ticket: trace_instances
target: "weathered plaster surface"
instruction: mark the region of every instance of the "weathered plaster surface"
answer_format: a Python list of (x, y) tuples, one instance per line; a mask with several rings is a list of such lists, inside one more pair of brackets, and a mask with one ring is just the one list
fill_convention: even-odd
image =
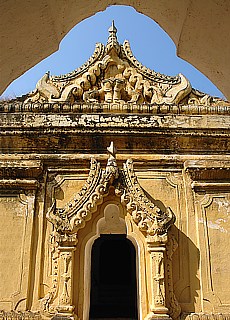
[[(194, 92), (186, 79), (165, 77), (149, 72), (137, 75), (135, 63), (125, 76), (128, 58), (124, 61), (118, 60), (119, 45), (114, 37), (114, 27), (113, 34), (105, 49), (110, 56), (105, 83), (93, 76), (99, 69), (93, 69), (85, 75), (78, 74), (75, 84), (66, 83), (68, 94), (59, 88), (57, 93), (67, 99), (69, 103), (52, 103), (55, 80), (46, 74), (38, 84), (37, 91), (27, 95), (28, 104), (18, 100), (5, 102), (0, 109), (0, 218), (0, 311), (0, 318), (5, 319), (50, 319), (55, 315), (68, 319), (88, 319), (90, 300), (90, 279), (91, 249), (94, 241), (102, 234), (118, 233), (125, 234), (135, 247), (137, 259), (137, 287), (139, 319), (174, 319), (225, 320), (230, 318), (230, 288), (226, 279), (230, 278), (229, 210), (230, 206), (230, 123), (229, 106), (227, 102)], [(162, 93), (157, 96), (144, 90), (151, 88), (150, 82)], [(94, 99), (94, 103), (75, 103), (72, 99)], [(158, 103), (137, 103), (141, 99), (158, 99)], [(116, 100), (120, 102), (115, 104), (101, 103), (97, 100)], [(198, 104), (184, 104), (184, 98), (190, 102), (196, 100)], [(92, 79), (99, 80), (92, 91)], [(165, 91), (161, 92), (163, 80)], [(172, 96), (167, 96), (167, 92), (173, 92)], [(117, 60), (120, 68), (115, 69)]]

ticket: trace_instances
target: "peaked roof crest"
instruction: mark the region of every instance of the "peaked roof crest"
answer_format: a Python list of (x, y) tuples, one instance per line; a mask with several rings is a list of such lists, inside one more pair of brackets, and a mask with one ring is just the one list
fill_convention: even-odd
[(224, 100), (213, 98), (206, 94), (193, 89), (188, 79), (181, 74), (174, 76), (168, 76), (156, 72), (142, 65), (134, 56), (132, 52), (128, 40), (124, 41), (123, 45), (120, 45), (117, 39), (117, 29), (113, 20), (111, 27), (108, 29), (109, 33), (107, 44), (97, 43), (93, 54), (86, 63), (72, 72), (59, 76), (51, 76), (48, 72), (37, 82), (36, 89), (24, 97), (24, 103), (65, 103), (67, 102), (71, 104), (76, 103), (115, 103), (121, 105), (125, 103), (140, 104), (150, 104), (183, 105), (196, 104), (209, 106), (210, 105), (226, 105)]

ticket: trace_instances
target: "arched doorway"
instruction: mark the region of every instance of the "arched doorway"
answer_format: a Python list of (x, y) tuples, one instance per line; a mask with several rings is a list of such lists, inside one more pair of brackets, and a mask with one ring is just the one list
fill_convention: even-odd
[(135, 249), (131, 241), (126, 238), (126, 235), (116, 235), (101, 235), (94, 243), (92, 248), (91, 263), (91, 284), (90, 307), (90, 319), (109, 318), (122, 318), (137, 319), (137, 297), (136, 264), (136, 254)]

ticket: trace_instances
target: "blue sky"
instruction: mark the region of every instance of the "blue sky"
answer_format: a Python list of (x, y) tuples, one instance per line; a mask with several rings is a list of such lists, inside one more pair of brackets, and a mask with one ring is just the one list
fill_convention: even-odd
[(184, 74), (190, 81), (193, 87), (214, 96), (224, 98), (223, 94), (206, 77), (190, 64), (176, 56), (176, 48), (172, 40), (156, 22), (144, 15), (136, 12), (132, 7), (122, 6), (109, 6), (106, 10), (86, 19), (74, 27), (65, 37), (61, 42), (58, 51), (48, 57), (32, 68), (12, 83), (1, 96), (4, 98), (12, 98), (25, 94), (34, 89), (38, 80), (43, 76), (45, 72), (50, 71), (52, 75), (58, 75), (67, 73), (82, 65), (93, 53), (96, 41), (106, 44), (108, 36), (108, 28), (110, 27), (112, 20), (115, 20), (115, 24), (118, 30), (117, 34), (118, 40), (121, 44), (125, 40), (129, 40), (134, 56), (144, 65), (158, 72), (168, 75)]

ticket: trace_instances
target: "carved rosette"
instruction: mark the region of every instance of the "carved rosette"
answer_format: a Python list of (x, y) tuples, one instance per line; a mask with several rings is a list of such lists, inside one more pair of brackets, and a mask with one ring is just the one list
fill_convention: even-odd
[(72, 291), (73, 257), (77, 242), (77, 234), (79, 229), (84, 228), (87, 221), (89, 221), (99, 205), (103, 203), (103, 199), (109, 194), (111, 189), (126, 209), (127, 213), (145, 236), (148, 250), (150, 253), (152, 278), (152, 294), (151, 313), (149, 318), (153, 315), (167, 315), (168, 310), (165, 305), (165, 297), (164, 254), (168, 228), (175, 222), (175, 216), (169, 207), (164, 212), (148, 198), (139, 183), (134, 170), (132, 161), (130, 159), (124, 164), (123, 169), (119, 169), (116, 162), (116, 149), (112, 143), (108, 149), (109, 157), (106, 168), (102, 170), (99, 163), (95, 159), (91, 159), (91, 166), (88, 178), (85, 184), (77, 195), (63, 208), (56, 208), (55, 201), (47, 213), (47, 219), (53, 224), (54, 228), (51, 238), (51, 245), (53, 257), (53, 285), (49, 292), (42, 300), (42, 307), (44, 314), (57, 314), (61, 316), (73, 316)]

